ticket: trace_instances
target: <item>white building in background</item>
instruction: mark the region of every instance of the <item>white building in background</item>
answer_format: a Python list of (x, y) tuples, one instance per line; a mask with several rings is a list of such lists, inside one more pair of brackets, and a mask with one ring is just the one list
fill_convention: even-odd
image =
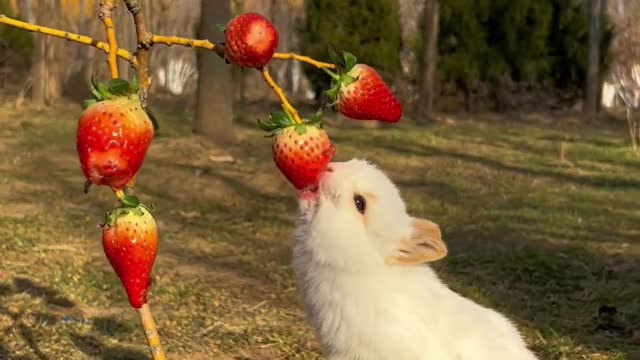
[(631, 75), (627, 78), (621, 78), (612, 73), (609, 80), (605, 81), (603, 85), (602, 96), (602, 106), (608, 108), (619, 106), (626, 106), (635, 109), (640, 109), (640, 63), (639, 65), (635, 65), (631, 71)]
[[(603, 83), (602, 96), (602, 106), (608, 108), (619, 106), (624, 106), (636, 109), (640, 109), (640, 59), (629, 68), (625, 65), (615, 64), (615, 58), (612, 72), (606, 77)], [(634, 7), (634, 2), (639, 0), (609, 0), (607, 10), (610, 17), (614, 24), (629, 24), (625, 18), (634, 16), (633, 12), (638, 10), (638, 6)], [(615, 35), (619, 37), (625, 35)]]

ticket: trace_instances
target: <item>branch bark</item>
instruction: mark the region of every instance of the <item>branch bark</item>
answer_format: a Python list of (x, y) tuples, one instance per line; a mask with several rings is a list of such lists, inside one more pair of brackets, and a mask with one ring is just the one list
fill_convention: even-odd
[[(108, 54), (111, 48), (107, 43), (96, 40), (90, 37), (77, 34), (65, 31), (32, 24), (13, 19), (1, 14), (0, 15), (0, 24), (4, 24), (32, 32), (47, 35), (90, 46), (97, 48)], [(116, 52), (117, 56), (131, 63), (134, 68), (138, 66), (137, 61), (132, 54), (124, 49), (120, 49), (118, 48)]]
[(149, 72), (149, 52), (150, 48), (153, 44), (152, 39), (152, 35), (148, 30), (141, 0), (123, 0), (128, 10), (133, 16), (135, 24), (138, 44), (137, 47), (136, 57), (139, 63), (138, 70), (138, 75), (141, 83), (140, 98), (142, 105), (146, 107), (147, 104), (148, 92), (152, 82)]
[(108, 62), (112, 78), (117, 79), (119, 75), (117, 60), (117, 51), (118, 49), (114, 23), (113, 22), (113, 12), (116, 7), (115, 0), (104, 0), (100, 5), (99, 18), (104, 24), (106, 31), (109, 45)]
[(153, 358), (153, 360), (166, 360), (166, 356), (164, 352), (156, 326), (155, 322), (153, 318), (151, 310), (148, 304), (144, 304), (138, 311), (139, 317), (144, 330), (148, 345)]

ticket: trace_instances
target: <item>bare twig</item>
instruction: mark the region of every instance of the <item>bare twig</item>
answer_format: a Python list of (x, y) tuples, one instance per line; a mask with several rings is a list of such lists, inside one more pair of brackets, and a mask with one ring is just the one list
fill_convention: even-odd
[[(30, 24), (25, 22), (10, 18), (0, 13), (0, 24), (3, 24), (28, 31), (43, 34), (94, 47), (108, 53), (110, 52), (110, 47), (108, 43), (102, 42), (94, 39), (90, 37), (69, 32), (37, 25)], [(135, 69), (137, 66), (137, 62), (133, 54), (124, 49), (118, 48), (116, 52), (117, 56), (131, 63)]]
[(294, 60), (310, 64), (320, 69), (336, 69), (337, 66), (335, 64), (322, 62), (316, 60), (310, 57), (293, 53), (275, 53), (273, 56), (274, 59), (285, 60)]
[(100, 5), (99, 18), (104, 24), (106, 31), (109, 45), (108, 62), (112, 78), (116, 79), (119, 77), (117, 60), (117, 49), (118, 49), (114, 23), (113, 22), (113, 10), (117, 7), (114, 0), (104, 0)]
[[(154, 35), (148, 30), (142, 7), (142, 0), (123, 0), (128, 10), (132, 13), (136, 27), (138, 46), (137, 52), (133, 54), (123, 49), (118, 49), (115, 34), (115, 30), (111, 15), (115, 6), (115, 0), (104, 0), (101, 4), (100, 18), (105, 24), (109, 43), (100, 42), (89, 37), (26, 23), (12, 19), (0, 14), (0, 23), (31, 31), (66, 39), (72, 41), (98, 48), (109, 54), (109, 65), (113, 78), (118, 77), (117, 57), (121, 57), (131, 63), (138, 71), (141, 84), (140, 97), (142, 104), (146, 106), (149, 89), (152, 81), (149, 72), (149, 50), (154, 44), (177, 45), (212, 51), (224, 59), (224, 48), (215, 44), (208, 40), (200, 40), (174, 36)], [(290, 113), (296, 122), (301, 123), (298, 113), (287, 99), (282, 89), (274, 81), (267, 69), (262, 69), (262, 76), (278, 97), (286, 111)], [(318, 61), (307, 56), (290, 53), (275, 53), (273, 58), (280, 60), (290, 60), (303, 62), (321, 69), (335, 69), (337, 65)]]
[(210, 41), (205, 39), (201, 40), (172, 36), (152, 35), (152, 44), (163, 44), (169, 46), (173, 45), (177, 45), (212, 51), (222, 58), (224, 58), (224, 48), (221, 47), (214, 44)]
[[(206, 39), (201, 40), (174, 36), (152, 35), (151, 40), (152, 45), (159, 44), (163, 44), (169, 46), (176, 45), (212, 51), (222, 58), (224, 58), (224, 48), (213, 43)], [(338, 67), (335, 64), (322, 62), (316, 60), (310, 57), (293, 53), (275, 53), (273, 56), (274, 59), (283, 60), (292, 60), (306, 63), (321, 69), (335, 69)]]
[[(154, 44), (177, 45), (209, 50), (224, 58), (224, 48), (215, 44), (208, 40), (200, 40), (171, 36), (153, 35), (148, 29), (142, 6), (142, 0), (123, 0), (134, 19), (137, 36), (137, 50), (135, 54), (118, 47), (113, 17), (113, 11), (116, 6), (116, 0), (102, 0), (100, 4), (100, 11), (99, 16), (105, 27), (107, 35), (107, 43), (96, 40), (90, 37), (32, 24), (9, 18), (0, 13), (0, 23), (36, 33), (53, 36), (97, 48), (108, 54), (108, 62), (112, 78), (119, 78), (117, 62), (119, 57), (131, 63), (138, 71), (141, 84), (140, 97), (142, 104), (146, 106), (149, 89), (151, 85), (151, 78), (149, 72), (149, 51)], [(149, 305), (145, 305), (137, 310), (144, 330), (148, 345), (154, 360), (166, 360), (166, 358)], [(285, 111), (290, 114), (296, 123), (303, 123), (297, 111), (291, 104), (286, 97), (283, 90), (276, 84), (268, 70), (264, 68), (260, 70), (265, 81), (277, 95)], [(320, 69), (336, 69), (336, 64), (320, 62), (309, 57), (292, 53), (275, 53), (273, 58), (281, 60), (293, 60), (303, 62), (314, 66)], [(122, 200), (125, 195), (124, 191), (115, 191), (115, 196)], [(260, 303), (253, 308), (257, 308), (264, 303)]]
[(138, 311), (141, 323), (144, 329), (145, 334), (150, 351), (154, 360), (166, 360), (166, 356), (164, 352), (156, 326), (155, 322), (152, 315), (150, 308), (148, 304), (144, 304)]
[(141, 84), (140, 95), (140, 99), (143, 106), (147, 105), (148, 92), (151, 85), (151, 78), (149, 72), (149, 50), (152, 45), (152, 35), (148, 30), (144, 13), (142, 10), (142, 0), (124, 0), (128, 10), (133, 16), (136, 28), (137, 40), (138, 43), (137, 48), (136, 57), (139, 63), (138, 72)]
[(267, 84), (271, 87), (278, 97), (284, 108), (293, 118), (294, 121), (299, 124), (303, 122), (302, 121), (297, 111), (290, 103), (286, 97), (283, 90), (277, 85), (271, 76), (267, 68), (266, 67), (262, 69), (262, 75)]

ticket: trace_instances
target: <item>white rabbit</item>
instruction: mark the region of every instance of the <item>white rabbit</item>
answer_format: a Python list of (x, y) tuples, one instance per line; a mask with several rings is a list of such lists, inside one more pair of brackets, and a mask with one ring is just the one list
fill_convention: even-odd
[(426, 220), (409, 217), (398, 189), (384, 173), (366, 161), (356, 159), (347, 162), (332, 163), (322, 175), (318, 188), (301, 194), (300, 207), (301, 214), (295, 235), (293, 263), (308, 320), (315, 330), (326, 356), (331, 360), (531, 360), (538, 359), (526, 346), (515, 326), (501, 314), (472, 302), (449, 289), (426, 263), (443, 258), (447, 253), (438, 225)]

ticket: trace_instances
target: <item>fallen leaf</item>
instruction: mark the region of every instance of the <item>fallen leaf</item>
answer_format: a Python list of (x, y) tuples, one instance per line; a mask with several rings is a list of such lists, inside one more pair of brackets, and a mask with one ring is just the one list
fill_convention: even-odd
[(192, 220), (196, 218), (198, 218), (202, 215), (199, 212), (195, 211), (185, 211), (179, 210), (178, 212), (180, 216), (184, 219), (188, 221)]
[(236, 161), (235, 160), (232, 156), (228, 155), (210, 155), (209, 158), (209, 160), (213, 162), (224, 163), (233, 163)]

